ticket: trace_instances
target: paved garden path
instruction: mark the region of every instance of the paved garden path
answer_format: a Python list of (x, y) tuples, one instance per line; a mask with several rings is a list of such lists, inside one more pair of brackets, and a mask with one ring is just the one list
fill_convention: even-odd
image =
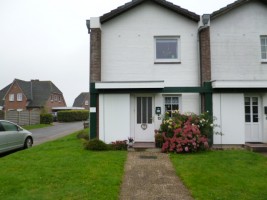
[(193, 200), (189, 192), (178, 177), (176, 176), (175, 171), (169, 158), (168, 154), (159, 153), (151, 152), (128, 152), (127, 162), (126, 162), (124, 178), (123, 181), (120, 196), (120, 200), (181, 200)]

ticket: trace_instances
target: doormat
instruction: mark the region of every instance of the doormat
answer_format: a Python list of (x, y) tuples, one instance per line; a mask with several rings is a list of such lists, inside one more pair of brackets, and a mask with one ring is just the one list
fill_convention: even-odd
[(265, 143), (259, 142), (247, 142), (245, 143), (252, 144), (263, 144)]
[(157, 159), (157, 156), (150, 156), (140, 155), (140, 158), (143, 159)]

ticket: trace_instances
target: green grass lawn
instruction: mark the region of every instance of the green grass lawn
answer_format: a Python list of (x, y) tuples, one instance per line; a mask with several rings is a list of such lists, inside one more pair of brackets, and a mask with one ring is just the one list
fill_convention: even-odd
[(118, 199), (119, 192), (123, 174), (124, 165), (127, 155), (127, 151), (116, 151), (94, 152), (84, 150), (80, 140), (76, 139), (76, 133), (61, 139), (47, 143), (0, 158), (0, 199), (29, 200), (48, 200), (55, 199), (68, 200), (98, 199), (96, 200)]
[(42, 128), (53, 126), (52, 124), (34, 124), (36, 125), (31, 125), (23, 126), (23, 128), (25, 128), (27, 130), (37, 129)]
[(175, 168), (177, 173), (187, 187), (191, 190), (193, 197), (197, 200), (267, 200), (267, 158), (259, 154), (242, 150), (226, 150), (224, 151), (212, 151), (200, 153), (179, 155), (171, 154), (171, 159)]

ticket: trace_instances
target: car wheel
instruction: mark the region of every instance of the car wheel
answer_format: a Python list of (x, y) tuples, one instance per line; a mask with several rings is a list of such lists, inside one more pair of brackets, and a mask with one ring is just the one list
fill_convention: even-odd
[(32, 147), (33, 143), (32, 139), (30, 137), (26, 138), (26, 139), (24, 143), (24, 149), (26, 149)]

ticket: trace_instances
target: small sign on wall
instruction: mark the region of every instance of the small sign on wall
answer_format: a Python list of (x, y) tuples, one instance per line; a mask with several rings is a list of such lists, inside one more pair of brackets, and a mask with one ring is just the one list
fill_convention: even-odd
[(90, 107), (90, 113), (96, 113), (96, 107)]

